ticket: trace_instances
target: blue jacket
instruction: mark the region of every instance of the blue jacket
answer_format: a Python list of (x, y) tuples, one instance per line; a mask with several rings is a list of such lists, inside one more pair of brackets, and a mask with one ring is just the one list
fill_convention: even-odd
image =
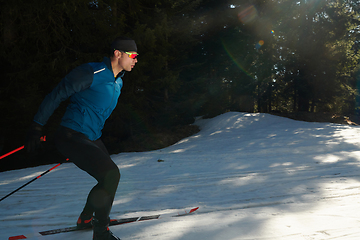
[(62, 119), (61, 125), (82, 133), (86, 135), (89, 139), (93, 141), (100, 138), (105, 121), (110, 115), (117, 104), (118, 99), (120, 95), (123, 82), (121, 78), (124, 74), (124, 70), (115, 79), (109, 58), (104, 58), (103, 62), (97, 62), (84, 64), (76, 68), (71, 72), (55, 87), (51, 93), (47, 95), (40, 106), (38, 111), (33, 120), (43, 126), (48, 120), (60, 103), (70, 97), (70, 102)]

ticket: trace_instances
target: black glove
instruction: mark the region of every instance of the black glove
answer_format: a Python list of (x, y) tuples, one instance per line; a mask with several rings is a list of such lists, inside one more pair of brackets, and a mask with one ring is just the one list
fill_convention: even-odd
[(28, 153), (35, 153), (40, 149), (42, 149), (41, 140), (40, 138), (42, 137), (42, 129), (43, 127), (39, 124), (35, 122), (34, 121), (31, 125), (26, 137), (25, 142), (25, 148)]

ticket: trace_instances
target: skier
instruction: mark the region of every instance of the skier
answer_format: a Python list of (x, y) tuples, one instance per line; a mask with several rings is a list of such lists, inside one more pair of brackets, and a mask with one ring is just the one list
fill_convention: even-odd
[(58, 150), (78, 167), (86, 172), (97, 180), (97, 184), (93, 187), (88, 195), (85, 206), (77, 221), (77, 228), (93, 227), (93, 240), (120, 240), (109, 229), (109, 216), (120, 178), (120, 172), (117, 166), (112, 160), (106, 148), (100, 138), (102, 129), (106, 120), (116, 106), (123, 83), (122, 78), (126, 70), (131, 71), (137, 62), (137, 47), (134, 40), (124, 37), (120, 37), (115, 39), (111, 45), (109, 58), (105, 57), (102, 62), (93, 62), (81, 65), (70, 72), (43, 100), (27, 134), (25, 146), (28, 152), (36, 152), (40, 146), (40, 139), (43, 127), (60, 103), (70, 97), (70, 102), (63, 117), (60, 125), (55, 135), (55, 144)]

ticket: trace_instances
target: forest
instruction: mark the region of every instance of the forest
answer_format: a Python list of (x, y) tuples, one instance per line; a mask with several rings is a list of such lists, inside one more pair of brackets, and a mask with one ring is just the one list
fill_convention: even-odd
[[(110, 153), (149, 150), (160, 147), (169, 134), (183, 136), (197, 130), (193, 128), (183, 129), (193, 123), (196, 117), (212, 117), (230, 111), (273, 113), (320, 112), (359, 115), (360, 99), (358, 89), (360, 78), (360, 0), (134, 0), (17, 0), (7, 1), (1, 0), (0, 47), (1, 78), (0, 87), (0, 156), (24, 144), (26, 133), (42, 100), (72, 69), (83, 63), (101, 61), (107, 54), (107, 49), (112, 40), (119, 36), (128, 36), (136, 41), (139, 54), (137, 66), (123, 77), (124, 84), (118, 105), (106, 123), (103, 133), (103, 140)], [(1, 171), (61, 161), (64, 157), (57, 153), (50, 138), (59, 124), (67, 105), (67, 99), (57, 109), (44, 128), (48, 140), (44, 143), (44, 150), (36, 155), (20, 152), (1, 160)]]

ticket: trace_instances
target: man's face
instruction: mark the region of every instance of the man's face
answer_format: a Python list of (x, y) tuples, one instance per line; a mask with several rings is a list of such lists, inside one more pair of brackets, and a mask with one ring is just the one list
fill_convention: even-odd
[[(134, 67), (137, 62), (137, 57), (135, 57), (135, 54), (137, 55), (137, 53), (135, 52), (126, 52), (128, 53), (121, 52), (121, 56), (118, 60), (118, 63), (121, 68), (126, 71), (131, 71)], [(134, 55), (132, 55), (133, 53)]]

